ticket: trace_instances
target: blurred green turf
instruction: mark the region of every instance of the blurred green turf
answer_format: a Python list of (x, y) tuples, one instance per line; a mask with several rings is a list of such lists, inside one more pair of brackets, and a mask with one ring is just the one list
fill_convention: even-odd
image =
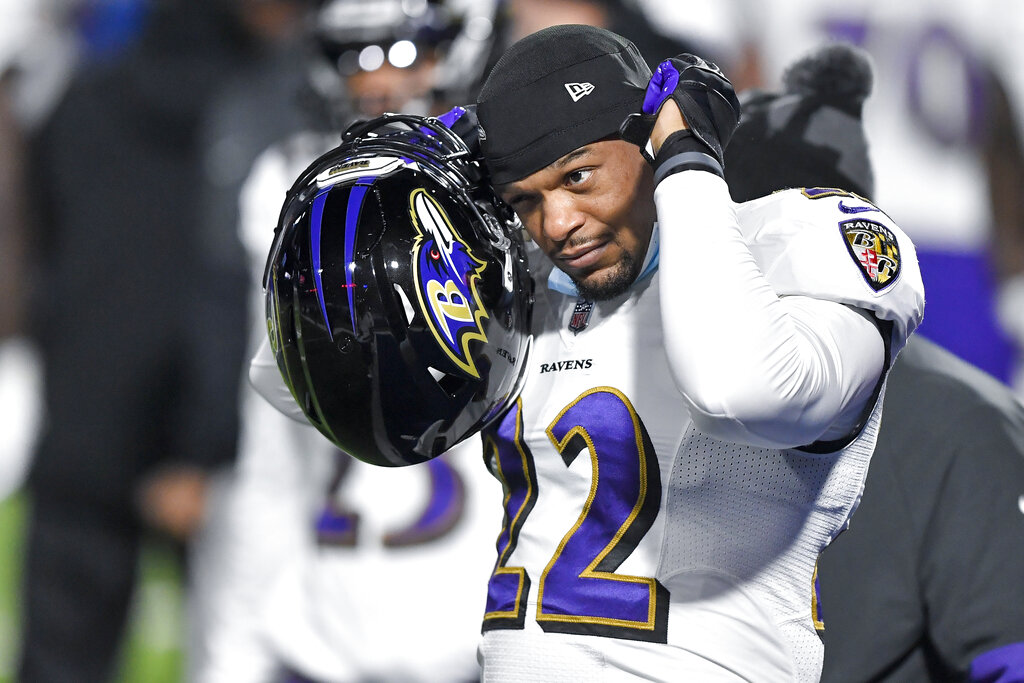
[[(148, 543), (141, 559), (141, 578), (130, 623), (127, 643), (117, 682), (122, 683), (176, 683), (183, 680), (183, 670), (181, 636), (183, 629), (182, 599), (183, 595), (181, 573), (170, 548), (156, 543)], [(24, 498), (19, 494), (0, 502), (0, 683), (13, 683), (18, 643), (17, 605), (23, 544)]]
[(22, 538), (23, 502), (20, 496), (15, 496), (0, 502), (0, 681), (6, 682), (12, 681), (18, 641), (16, 618), (17, 589), (22, 549)]

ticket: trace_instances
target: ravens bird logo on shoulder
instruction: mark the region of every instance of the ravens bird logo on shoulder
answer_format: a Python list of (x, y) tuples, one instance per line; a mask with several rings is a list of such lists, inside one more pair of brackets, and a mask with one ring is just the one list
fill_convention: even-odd
[(876, 292), (880, 291), (893, 284), (897, 279), (901, 271), (900, 249), (894, 233), (881, 223), (863, 219), (841, 221), (839, 225), (848, 250), (868, 285)]

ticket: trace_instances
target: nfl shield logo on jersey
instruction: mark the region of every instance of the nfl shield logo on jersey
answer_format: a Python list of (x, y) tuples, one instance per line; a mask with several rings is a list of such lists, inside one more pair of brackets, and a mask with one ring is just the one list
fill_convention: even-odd
[(573, 312), (569, 322), (568, 328), (576, 335), (588, 326), (594, 304), (581, 296), (577, 301)]
[(900, 274), (901, 266), (899, 247), (894, 233), (883, 225), (874, 221), (860, 219), (841, 222), (840, 226), (848, 251), (858, 266), (867, 283), (874, 291), (878, 292), (894, 283)]

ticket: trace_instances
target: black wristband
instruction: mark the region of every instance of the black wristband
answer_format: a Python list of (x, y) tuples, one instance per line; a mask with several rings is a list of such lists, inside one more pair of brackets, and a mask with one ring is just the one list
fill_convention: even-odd
[(710, 172), (724, 178), (724, 170), (720, 161), (712, 154), (710, 149), (687, 129), (674, 132), (663, 142), (654, 160), (654, 180), (655, 186), (670, 175), (686, 170), (702, 170)]

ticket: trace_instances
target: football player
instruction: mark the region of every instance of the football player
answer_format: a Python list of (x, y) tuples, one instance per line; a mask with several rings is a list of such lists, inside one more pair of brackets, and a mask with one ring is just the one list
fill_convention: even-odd
[(542, 255), (533, 265), (537, 289), (528, 380), (517, 403), (484, 436), (486, 458), (505, 488), (505, 521), (488, 590), (481, 651), (484, 680), (714, 680), (815, 681), (821, 673), (822, 647), (814, 628), (809, 587), (818, 553), (843, 528), (857, 504), (876, 436), (886, 370), (922, 317), (924, 298), (913, 244), (886, 213), (857, 196), (824, 188), (788, 191), (746, 204), (733, 204), (723, 179), (722, 152), (740, 112), (732, 87), (717, 67), (689, 54), (664, 61), (652, 76), (629, 41), (607, 31), (563, 25), (535, 33), (510, 48), (492, 70), (477, 100), (485, 162), (501, 195), (515, 210)]

